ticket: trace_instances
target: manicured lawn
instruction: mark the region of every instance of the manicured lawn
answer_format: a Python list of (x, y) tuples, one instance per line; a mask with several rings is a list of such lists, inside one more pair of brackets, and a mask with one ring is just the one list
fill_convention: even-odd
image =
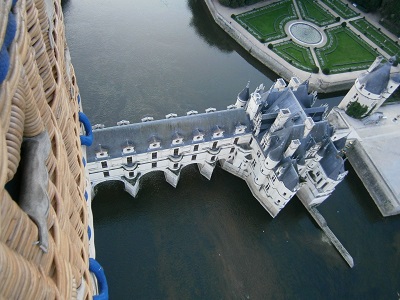
[(312, 72), (315, 65), (310, 49), (306, 47), (297, 44), (292, 41), (287, 41), (274, 45), (273, 51), (283, 58), (288, 62), (294, 66), (300, 69), (305, 71)]
[(400, 46), (383, 33), (370, 23), (364, 19), (358, 19), (350, 22), (350, 23), (368, 38), (383, 50), (391, 56), (400, 54)]
[(240, 24), (259, 40), (265, 42), (285, 37), (284, 24), (291, 20), (298, 19), (292, 1), (286, 0), (263, 7), (259, 9), (250, 11), (236, 16), (235, 19)]
[[(344, 27), (340, 26), (344, 19), (353, 18), (359, 15), (350, 5), (340, 0), (282, 0), (232, 17), (237, 22), (260, 41), (266, 43), (276, 41), (270, 49), (297, 68), (309, 72), (317, 71), (316, 63), (324, 74), (335, 74), (367, 69), (380, 53), (366, 42), (370, 40), (389, 55), (400, 55), (400, 46), (363, 18), (358, 18)], [(299, 43), (294, 39), (289, 39), (284, 29), (286, 23), (292, 20), (299, 20), (299, 18), (314, 23), (319, 30), (326, 33), (327, 41), (324, 46), (315, 46), (305, 47), (303, 43)], [(336, 12), (342, 19), (326, 10), (326, 6)], [(325, 26), (331, 24), (339, 25), (325, 30)], [(362, 33), (361, 37), (354, 32), (355, 28)], [(312, 50), (316, 54), (318, 61), (314, 61)]]
[(371, 47), (359, 37), (350, 30), (350, 28), (338, 26), (325, 31), (328, 38), (328, 43), (323, 47), (316, 49), (315, 51), (321, 67), (323, 70), (327, 68), (330, 70), (330, 74), (365, 69), (372, 63), (379, 54)]
[(348, 5), (350, 4), (346, 3), (344, 3), (340, 0), (322, 0), (323, 4), (324, 3), (328, 6), (343, 18), (346, 19), (347, 19), (358, 16), (360, 14), (356, 12)]
[(312, 22), (319, 26), (324, 26), (336, 22), (335, 17), (329, 12), (324, 9), (318, 2), (310, 0), (296, 0), (298, 6), (301, 14), (304, 20)]

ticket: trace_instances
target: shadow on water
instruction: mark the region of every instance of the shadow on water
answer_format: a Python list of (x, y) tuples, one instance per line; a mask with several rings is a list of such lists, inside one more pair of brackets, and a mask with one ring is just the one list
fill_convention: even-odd
[(252, 66), (268, 78), (273, 81), (279, 78), (279, 76), (269, 68), (262, 64), (256, 59), (245, 49), (241, 46), (233, 39), (221, 28), (215, 23), (206, 5), (203, 1), (192, 0), (188, 0), (187, 4), (192, 14), (191, 25), (194, 29), (197, 35), (203, 39), (206, 43), (212, 47), (216, 47), (224, 53), (236, 52)]
[[(203, 39), (209, 46), (216, 47), (223, 52), (227, 53), (234, 52), (238, 54), (257, 70), (273, 81), (281, 77), (272, 70), (260, 62), (255, 58), (244, 48), (240, 45), (215, 23), (206, 5), (203, 1), (192, 0), (188, 0), (187, 3), (192, 15), (190, 26), (193, 27), (197, 35)], [(347, 91), (340, 91), (336, 92), (321, 94), (323, 93), (318, 94), (318, 101), (316, 105), (328, 103), (330, 110), (333, 106), (337, 106)]]
[(347, 180), (350, 192), (354, 194), (354, 197), (357, 202), (370, 222), (373, 223), (379, 222), (383, 220), (383, 218), (380, 212), (375, 203), (364, 186), (361, 180), (351, 165), (349, 161), (346, 160), (345, 169), (350, 173), (346, 176), (352, 180)]

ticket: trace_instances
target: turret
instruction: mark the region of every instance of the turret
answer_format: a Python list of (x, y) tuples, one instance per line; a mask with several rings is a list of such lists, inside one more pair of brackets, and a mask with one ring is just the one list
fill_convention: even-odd
[(312, 118), (311, 117), (307, 117), (305, 121), (304, 122), (304, 129), (303, 138), (307, 137), (309, 133), (310, 133), (313, 128), (315, 124)]
[(400, 74), (395, 74), (391, 75), (392, 68), (397, 68), (397, 58), (395, 57), (390, 58), (386, 63), (382, 63), (382, 57), (378, 57), (366, 72), (360, 75), (356, 80), (354, 85), (346, 95), (338, 106), (340, 108), (346, 111), (351, 117), (360, 118), (368, 114), (374, 113), (396, 89), (400, 84)]
[(262, 83), (251, 95), (247, 105), (246, 111), (249, 116), (250, 119), (253, 120), (258, 111), (259, 108), (262, 102), (261, 99), (261, 92), (262, 94), (264, 90), (264, 86)]
[(294, 140), (292, 140), (285, 152), (284, 155), (284, 157), (291, 157), (295, 152), (300, 145), (301, 144), (300, 140), (296, 139)]
[(238, 108), (245, 108), (250, 97), (249, 91), (249, 87), (250, 81), (249, 81), (244, 89), (238, 94), (237, 99), (235, 105)]

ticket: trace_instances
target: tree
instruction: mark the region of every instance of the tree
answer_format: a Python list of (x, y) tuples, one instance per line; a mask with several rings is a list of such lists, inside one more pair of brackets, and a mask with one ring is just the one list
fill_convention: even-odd
[(368, 106), (364, 105), (362, 105), (358, 102), (356, 101), (354, 102), (350, 102), (348, 106), (347, 105), (346, 114), (349, 115), (349, 116), (357, 119), (361, 119), (365, 114), (368, 110)]

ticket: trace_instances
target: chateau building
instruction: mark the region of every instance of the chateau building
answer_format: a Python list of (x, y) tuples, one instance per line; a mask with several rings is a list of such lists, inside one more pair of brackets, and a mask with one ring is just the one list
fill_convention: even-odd
[(245, 180), (253, 195), (274, 218), (295, 194), (311, 207), (320, 204), (331, 194), (347, 173), (344, 169), (344, 161), (340, 154), (345, 144), (345, 137), (336, 140), (332, 138), (334, 131), (325, 118), (327, 106), (312, 107), (317, 97), (315, 93), (308, 94), (308, 81), (302, 83), (294, 76), (287, 86), (283, 79), (278, 79), (268, 91), (262, 84), (252, 93), (249, 92), (249, 83), (238, 95), (236, 104), (229, 106), (227, 110), (219, 111), (209, 107), (204, 114), (192, 110), (185, 116), (178, 117), (174, 114), (168, 114), (164, 120), (143, 119), (141, 123), (131, 124), (122, 121), (120, 126), (106, 128), (96, 125), (93, 133), (95, 144), (87, 149), (88, 170), (93, 187), (102, 182), (109, 180), (119, 180), (125, 183), (125, 188), (131, 195), (136, 196), (142, 176), (153, 171), (163, 171), (167, 182), (176, 187), (183, 167), (196, 163), (201, 174), (210, 180), (217, 163), (223, 169)]
[(400, 74), (398, 73), (391, 75), (391, 70), (397, 66), (397, 58), (395, 57), (390, 58), (387, 62), (381, 62), (385, 59), (380, 55), (368, 69), (368, 70), (356, 79), (355, 83), (338, 106), (340, 109), (347, 110), (352, 103), (357, 103), (366, 108), (364, 113), (361, 117), (372, 114), (377, 111), (380, 107), (396, 89), (400, 84)]

